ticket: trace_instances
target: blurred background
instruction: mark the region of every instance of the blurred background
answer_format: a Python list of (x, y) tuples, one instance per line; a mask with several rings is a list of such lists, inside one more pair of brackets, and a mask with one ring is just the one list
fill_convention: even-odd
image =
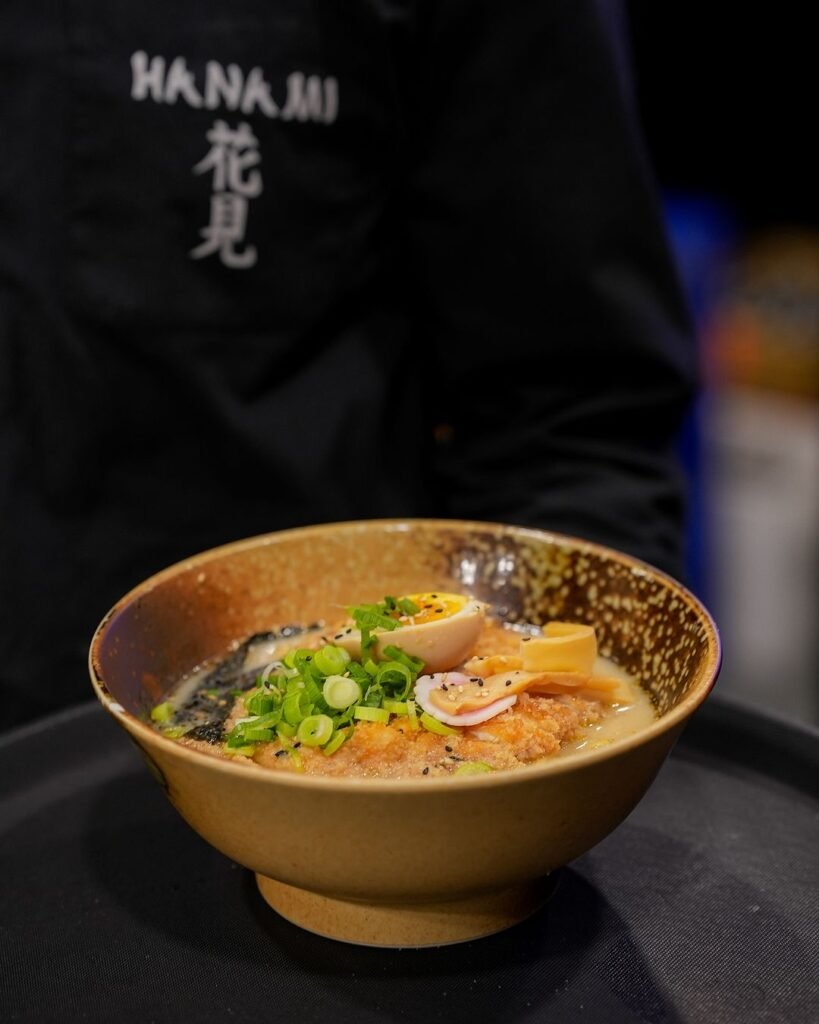
[(724, 644), (724, 666), (717, 689), (778, 714), (819, 724), (819, 234), (813, 72), (810, 34), (783, 8), (739, 15), (732, 5), (632, 3), (626, 3), (629, 46), (642, 125), (661, 190), (669, 234), (697, 324), (705, 388), (681, 442), (692, 489), (687, 568), (691, 587), (714, 613)]

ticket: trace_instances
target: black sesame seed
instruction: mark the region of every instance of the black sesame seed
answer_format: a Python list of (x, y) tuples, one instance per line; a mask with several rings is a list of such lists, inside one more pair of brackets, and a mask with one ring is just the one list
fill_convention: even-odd
[(522, 637), (522, 642), (528, 642), (533, 638), (531, 637), (524, 637), (523, 639)]
[(441, 687), (442, 690), (448, 692), (448, 687), (446, 684), (442, 684)]
[(427, 766), (426, 768), (425, 766), (422, 772), (423, 775), (427, 775), (429, 772), (429, 767)]
[(507, 680), (505, 683), (506, 686), (510, 686), (512, 682), (512, 680)]
[(478, 679), (478, 684), (481, 688), (482, 687), (484, 686), (484, 680), (482, 679)]
[(444, 608), (442, 607), (440, 607), (435, 609), (435, 612), (441, 614), (444, 612)]
[(429, 596), (433, 599), (437, 599), (437, 594), (432, 594)]
[(344, 633), (337, 633), (339, 634), (335, 634), (334, 639), (344, 638), (343, 637)]
[(275, 756), (278, 757), (284, 756), (287, 752), (283, 749), (279, 749), (281, 750), (276, 751)]
[(447, 745), (445, 745), (445, 750), (450, 753), (451, 753), (453, 748), (451, 746)]

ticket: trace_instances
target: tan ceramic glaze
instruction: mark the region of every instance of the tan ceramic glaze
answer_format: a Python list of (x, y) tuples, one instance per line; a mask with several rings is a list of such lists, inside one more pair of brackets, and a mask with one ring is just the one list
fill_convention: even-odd
[[(417, 946), (458, 942), (501, 930), (531, 914), (544, 900), (549, 872), (581, 855), (619, 825), (644, 795), (686, 722), (714, 686), (720, 659), (718, 633), (706, 609), (677, 582), (649, 566), (615, 551), (571, 537), (494, 523), (413, 519), (348, 522), (308, 527), (263, 535), (204, 552), (151, 577), (124, 597), (103, 620), (91, 641), (90, 666), (94, 689), (105, 707), (138, 744), (174, 806), (197, 833), (232, 860), (256, 873), (263, 898), (286, 918), (325, 936), (372, 945)], [(541, 624), (551, 619), (581, 620), (596, 627), (601, 651), (643, 682), (653, 695), (660, 715), (649, 728), (601, 749), (516, 770), (475, 776), (394, 780), (309, 777), (238, 764), (187, 748), (158, 734), (146, 721), (148, 712), (183, 674), (224, 652), (250, 634), (282, 626), (337, 619), (340, 607), (383, 597), (384, 593), (463, 591), (486, 601), (504, 618)]]

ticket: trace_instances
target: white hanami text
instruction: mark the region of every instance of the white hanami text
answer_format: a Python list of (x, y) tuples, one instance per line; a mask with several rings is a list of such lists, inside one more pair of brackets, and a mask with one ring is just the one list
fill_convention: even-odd
[(257, 111), (268, 117), (289, 121), (310, 121), (328, 125), (337, 120), (339, 104), (338, 82), (334, 77), (306, 76), (297, 70), (288, 75), (279, 102), (274, 99), (271, 86), (260, 67), (255, 66), (246, 72), (233, 62), (224, 66), (214, 59), (206, 62), (204, 75), (198, 80), (183, 56), (178, 56), (169, 62), (161, 55), (150, 56), (140, 49), (131, 55), (132, 84), (131, 98), (138, 101), (150, 99), (155, 103), (174, 104), (180, 100), (192, 108), (212, 110), (220, 108), (249, 115)]

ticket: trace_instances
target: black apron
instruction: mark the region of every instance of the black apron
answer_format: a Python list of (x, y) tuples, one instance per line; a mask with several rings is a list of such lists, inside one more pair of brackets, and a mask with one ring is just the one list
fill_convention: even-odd
[(8, 0), (0, 17), (0, 69), (2, 73), (0, 201), (0, 724), (7, 726), (91, 695), (84, 659), (92, 631), (111, 604), (148, 574), (206, 547), (285, 526), (362, 517), (434, 515), (503, 520), (544, 526), (616, 545), (681, 576), (682, 483), (672, 447), (696, 377), (694, 347), (616, 48), (597, 4), (524, 2), (504, 11), (491, 3), (318, 2), (170, 0), (162, 5)]

